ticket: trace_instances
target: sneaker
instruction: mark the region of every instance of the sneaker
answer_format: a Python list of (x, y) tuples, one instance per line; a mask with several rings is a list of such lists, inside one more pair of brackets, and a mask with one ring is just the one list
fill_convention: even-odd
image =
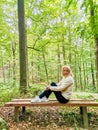
[(45, 95), (42, 99), (41, 97), (41, 102), (48, 102), (48, 99)]
[(31, 100), (32, 103), (37, 102), (41, 102), (41, 98), (40, 100), (39, 96), (36, 96), (35, 98)]

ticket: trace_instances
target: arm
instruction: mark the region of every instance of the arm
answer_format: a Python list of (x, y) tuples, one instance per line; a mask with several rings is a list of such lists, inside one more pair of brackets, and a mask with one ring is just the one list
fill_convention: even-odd
[(50, 86), (50, 89), (54, 91), (64, 91), (62, 90), (66, 91), (68, 88), (69, 87), (74, 83), (73, 78), (71, 77), (69, 77), (63, 81), (61, 85), (56, 87), (54, 86)]

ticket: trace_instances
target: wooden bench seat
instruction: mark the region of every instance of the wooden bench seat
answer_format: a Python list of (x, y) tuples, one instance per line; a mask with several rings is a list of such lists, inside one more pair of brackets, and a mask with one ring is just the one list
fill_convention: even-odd
[(5, 104), (6, 108), (8, 105), (8, 107), (10, 106), (17, 107), (21, 107), (25, 106), (26, 108), (26, 106), (30, 107), (35, 106), (80, 106), (78, 107), (82, 106), (80, 107), (85, 106), (98, 106), (98, 102), (92, 101), (70, 101), (66, 104), (63, 104), (56, 101), (40, 102), (34, 103), (29, 102), (31, 101), (12, 101)]
[(13, 99), (12, 101), (5, 103), (5, 107), (14, 107), (15, 109), (15, 120), (18, 121), (19, 121), (19, 108), (22, 107), (22, 113), (25, 113), (26, 107), (36, 107), (41, 106), (39, 107), (52, 106), (50, 107), (55, 106), (66, 106), (64, 107), (69, 106), (74, 107), (78, 107), (80, 108), (81, 120), (83, 120), (83, 124), (84, 128), (88, 128), (88, 118), (87, 107), (92, 106), (98, 107), (98, 102), (96, 102), (96, 101), (92, 99), (93, 100), (89, 99), (85, 99), (87, 100), (81, 99), (73, 99), (68, 102), (69, 103), (64, 104), (60, 103), (56, 100), (52, 99), (47, 102), (43, 102), (31, 103), (31, 99)]

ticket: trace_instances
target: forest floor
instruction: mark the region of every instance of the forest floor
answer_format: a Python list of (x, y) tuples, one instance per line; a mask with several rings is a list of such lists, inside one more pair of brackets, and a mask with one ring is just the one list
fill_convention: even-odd
[[(39, 107), (27, 108), (27, 112), (25, 116), (22, 116), (20, 113), (20, 122), (16, 123), (14, 120), (14, 110), (11, 106), (10, 108), (4, 107), (0, 107), (0, 117), (2, 117), (7, 123), (9, 127), (9, 130), (87, 130), (83, 128), (82, 129), (81, 123), (79, 111), (79, 108), (65, 107), (67, 108), (61, 107), (62, 108), (56, 107), (44, 107), (46, 108)], [(98, 130), (98, 109), (96, 108), (91, 107), (88, 109), (89, 123), (90, 126), (88, 130)]]

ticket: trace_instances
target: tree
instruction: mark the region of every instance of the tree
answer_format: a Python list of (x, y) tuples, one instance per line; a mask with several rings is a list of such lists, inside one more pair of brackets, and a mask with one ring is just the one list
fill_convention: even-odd
[(98, 21), (97, 23), (98, 19), (98, 13), (97, 15), (98, 9), (97, 5), (93, 0), (89, 0), (90, 8), (90, 21), (91, 25), (94, 38), (95, 42), (96, 50), (95, 55), (96, 53), (96, 66), (97, 72), (96, 73), (97, 87), (97, 92), (98, 90), (98, 30), (97, 32), (98, 28)]
[(19, 53), (20, 67), (20, 92), (22, 93), (26, 93), (28, 84), (27, 77), (27, 43), (26, 34), (25, 23), (24, 8), (24, 0), (18, 0), (18, 20), (19, 34)]

